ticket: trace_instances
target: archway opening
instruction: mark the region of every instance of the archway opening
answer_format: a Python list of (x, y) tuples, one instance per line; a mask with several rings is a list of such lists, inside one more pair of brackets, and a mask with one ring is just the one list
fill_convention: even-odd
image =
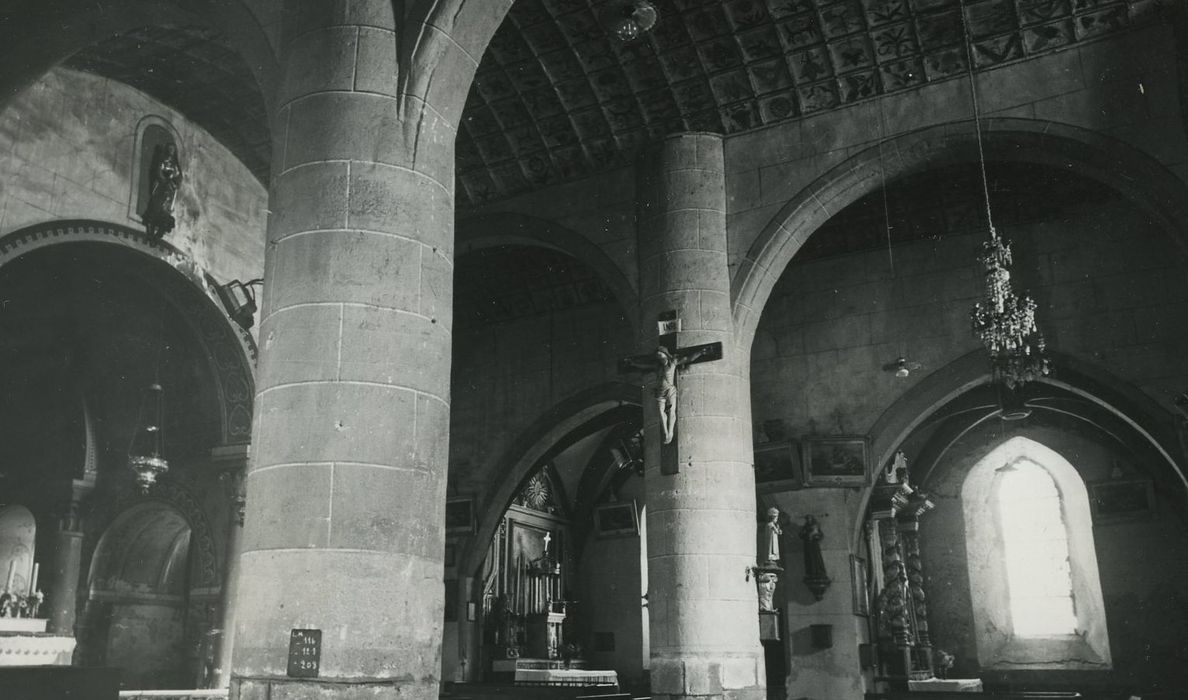
[(143, 689), (194, 688), (191, 666), (190, 631), (187, 627), (192, 571), (191, 526), (177, 510), (162, 502), (152, 501), (135, 505), (120, 515), (102, 535), (96, 548), (88, 579), (88, 650), (102, 663), (120, 668), (123, 687)]

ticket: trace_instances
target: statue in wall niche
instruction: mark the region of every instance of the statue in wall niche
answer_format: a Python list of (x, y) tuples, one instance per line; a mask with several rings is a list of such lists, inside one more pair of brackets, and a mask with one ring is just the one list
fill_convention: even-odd
[(182, 173), (178, 158), (176, 146), (170, 143), (155, 148), (151, 172), (150, 196), (142, 216), (148, 235), (155, 240), (159, 240), (174, 229), (176, 223), (173, 214), (174, 203), (182, 178)]
[(781, 558), (779, 541), (782, 531), (779, 525), (780, 511), (775, 507), (771, 507), (766, 512), (766, 521), (763, 526), (759, 563), (760, 567), (781, 568), (780, 563)]

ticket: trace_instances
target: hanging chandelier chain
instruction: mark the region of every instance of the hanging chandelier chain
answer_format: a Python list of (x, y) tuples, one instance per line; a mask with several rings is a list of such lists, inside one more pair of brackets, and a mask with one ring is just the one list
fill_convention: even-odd
[(1001, 382), (1012, 389), (1050, 374), (1050, 362), (1047, 357), (1045, 342), (1035, 320), (1037, 305), (1029, 294), (1017, 295), (1012, 285), (1010, 270), (1013, 262), (1010, 244), (998, 234), (993, 222), (979, 101), (975, 75), (973, 40), (965, 10), (965, 0), (960, 0), (961, 22), (969, 73), (969, 84), (978, 157), (989, 237), (983, 244), (979, 259), (985, 270), (985, 295), (983, 301), (976, 303), (971, 310), (972, 329), (983, 344), (990, 357), (994, 381)]
[(980, 109), (978, 93), (976, 85), (972, 35), (969, 28), (965, 10), (965, 0), (960, 0), (959, 5), (964, 42), (967, 59), (967, 66), (977, 149), (985, 209), (991, 238), (997, 239), (998, 235), (992, 220), (989, 186), (980, 117)]
[(887, 243), (887, 248), (890, 272), (893, 285), (895, 278), (895, 270), (892, 246), (892, 234), (889, 211), (886, 170), (884, 155), (884, 143), (887, 133), (886, 122), (882, 102), (876, 100), (879, 130), (878, 149), (880, 172), (882, 205), (884, 216), (885, 235)]

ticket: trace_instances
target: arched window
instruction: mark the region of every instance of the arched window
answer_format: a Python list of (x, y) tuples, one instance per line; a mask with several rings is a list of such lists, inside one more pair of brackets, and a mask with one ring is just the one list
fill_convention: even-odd
[(1078, 471), (1058, 453), (1033, 440), (1016, 436), (991, 451), (970, 470), (961, 489), (966, 533), (966, 549), (979, 662), (983, 668), (1081, 669), (1109, 667), (1110, 656), (1087, 491)]
[(1037, 637), (1074, 634), (1076, 630), (1067, 528), (1063, 516), (1060, 494), (1052, 477), (1042, 466), (1025, 457), (998, 469), (1003, 473), (998, 483), (998, 514), (1001, 527), (1012, 622), (1015, 634), (1022, 637)]

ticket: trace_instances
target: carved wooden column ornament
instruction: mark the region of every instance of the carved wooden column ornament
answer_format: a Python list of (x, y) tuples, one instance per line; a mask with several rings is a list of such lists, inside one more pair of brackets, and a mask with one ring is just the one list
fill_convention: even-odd
[(876, 575), (877, 598), (875, 610), (880, 651), (887, 656), (891, 675), (915, 679), (932, 677), (931, 639), (928, 628), (923, 569), (918, 538), (919, 518), (935, 506), (926, 493), (911, 487), (906, 457), (899, 451), (874, 489), (869, 509), (867, 529), (872, 551), (878, 550), (874, 559), (882, 568)]
[(910, 676), (928, 679), (933, 676), (933, 656), (927, 616), (926, 595), (923, 588), (923, 565), (920, 553), (919, 534), (919, 517), (933, 509), (934, 504), (924, 492), (916, 491), (909, 498), (907, 503), (898, 515), (898, 532), (904, 557), (908, 602), (907, 610), (914, 633), (914, 648)]

